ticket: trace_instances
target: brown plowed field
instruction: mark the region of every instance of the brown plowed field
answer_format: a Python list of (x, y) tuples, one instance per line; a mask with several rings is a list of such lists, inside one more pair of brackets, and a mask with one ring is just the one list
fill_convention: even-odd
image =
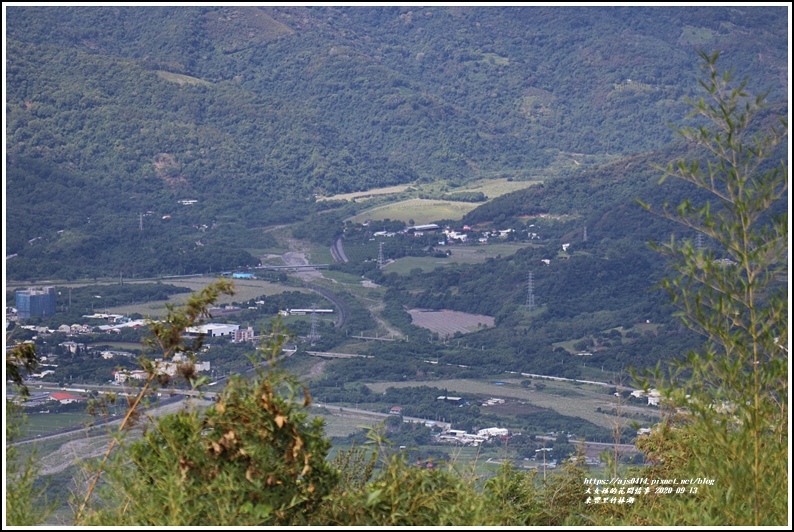
[(476, 331), (483, 328), (494, 326), (494, 318), (490, 316), (466, 313), (452, 310), (439, 310), (413, 309), (408, 311), (412, 318), (412, 323), (420, 327), (425, 328), (437, 333), (441, 336), (451, 336), (457, 332), (466, 333)]

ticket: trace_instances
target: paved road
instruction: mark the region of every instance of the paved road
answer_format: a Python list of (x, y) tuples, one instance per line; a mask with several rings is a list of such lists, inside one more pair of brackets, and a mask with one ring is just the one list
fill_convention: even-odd
[(349, 262), (344, 251), (342, 240), (342, 234), (336, 237), (333, 245), (330, 249), (333, 258), (337, 263), (341, 262), (345, 263)]

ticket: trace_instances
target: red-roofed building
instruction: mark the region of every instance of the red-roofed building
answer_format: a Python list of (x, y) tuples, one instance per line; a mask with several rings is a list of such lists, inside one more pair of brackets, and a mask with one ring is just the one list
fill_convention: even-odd
[(62, 392), (56, 392), (50, 394), (50, 399), (58, 401), (62, 404), (68, 404), (81, 401), (85, 401), (86, 399), (85, 397), (75, 396), (71, 394)]

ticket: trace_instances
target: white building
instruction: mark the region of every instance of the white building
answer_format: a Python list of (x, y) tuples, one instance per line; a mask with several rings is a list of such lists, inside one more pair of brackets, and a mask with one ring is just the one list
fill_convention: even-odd
[(114, 377), (114, 381), (118, 384), (124, 383), (128, 378), (139, 380), (145, 380), (147, 377), (147, 373), (141, 370), (137, 370), (129, 371), (123, 370), (125, 371), (113, 371), (112, 374)]
[(647, 397), (649, 405), (654, 406), (658, 406), (661, 399), (661, 393), (656, 389), (650, 389), (647, 394), (642, 390), (635, 390), (630, 394), (634, 397), (638, 398)]
[(71, 352), (71, 353), (76, 354), (79, 349), (85, 349), (85, 344), (81, 343), (71, 342), (73, 341), (68, 341), (59, 344), (58, 343), (59, 347), (63, 347)]
[[(173, 377), (177, 373), (180, 363), (176, 362), (156, 360), (156, 365), (159, 374), (165, 374)], [(210, 367), (210, 361), (206, 361), (204, 362), (194, 362), (195, 371), (209, 371)]]
[(239, 325), (233, 324), (228, 324), (208, 323), (193, 327), (187, 327), (186, 332), (194, 334), (203, 334), (209, 337), (231, 336), (239, 329)]
[(444, 231), (445, 234), (449, 240), (457, 240), (461, 242), (466, 242), (468, 238), (468, 235), (464, 233), (459, 233), (455, 231)]
[(243, 342), (249, 340), (253, 340), (255, 336), (253, 328), (249, 326), (245, 329), (239, 329), (235, 330), (232, 334), (232, 342), (238, 343)]
[(508, 429), (502, 428), (493, 427), (491, 428), (482, 429), (477, 432), (477, 436), (489, 439), (493, 437), (507, 437), (509, 433)]

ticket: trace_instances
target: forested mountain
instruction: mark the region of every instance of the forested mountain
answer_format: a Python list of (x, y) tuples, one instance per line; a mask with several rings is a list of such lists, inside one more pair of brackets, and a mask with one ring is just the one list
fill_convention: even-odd
[[(521, 179), (559, 173), (559, 158), (576, 161), (588, 155), (628, 156), (662, 147), (674, 138), (668, 125), (687, 111), (681, 97), (694, 93), (695, 49), (722, 49), (725, 66), (741, 65), (755, 91), (770, 89), (770, 102), (779, 101), (787, 91), (786, 23), (785, 8), (731, 8), (348, 7), (14, 7), (7, 7), (7, 154), (7, 255), (10, 278), (138, 273), (188, 273), (255, 263), (256, 259), (238, 248), (265, 248), (269, 241), (251, 228), (300, 219), (315, 210), (313, 195), (355, 191), (375, 186), (444, 179), (456, 184), (491, 175)], [(178, 205), (180, 199), (197, 199), (196, 205)]]

